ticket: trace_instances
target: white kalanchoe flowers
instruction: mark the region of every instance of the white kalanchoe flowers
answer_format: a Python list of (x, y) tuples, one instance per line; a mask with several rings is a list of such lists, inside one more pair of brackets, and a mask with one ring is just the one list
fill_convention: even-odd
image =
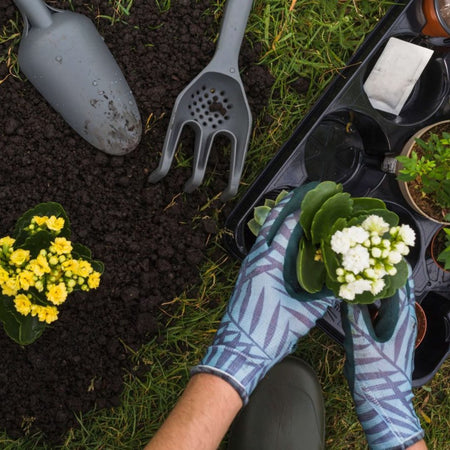
[(369, 292), (375, 296), (382, 292), (386, 285), (384, 278), (387, 275), (394, 276), (397, 272), (395, 265), (401, 262), (404, 256), (409, 253), (409, 247), (415, 244), (415, 231), (408, 225), (403, 225), (392, 227), (381, 217), (376, 215), (370, 215), (360, 225), (347, 228), (335, 232), (331, 238), (330, 244), (333, 251), (337, 254), (340, 265), (336, 271), (337, 279), (340, 284), (339, 296), (346, 300), (353, 301), (358, 294)]
[(384, 221), (382, 217), (375, 215), (370, 215), (361, 225), (363, 229), (374, 233), (379, 236), (381, 236), (389, 230), (389, 224), (388, 224)]
[(342, 264), (345, 271), (350, 272), (356, 275), (371, 266), (369, 261), (370, 257), (369, 253), (367, 249), (361, 245), (357, 245), (350, 248), (347, 252), (343, 254), (342, 259)]

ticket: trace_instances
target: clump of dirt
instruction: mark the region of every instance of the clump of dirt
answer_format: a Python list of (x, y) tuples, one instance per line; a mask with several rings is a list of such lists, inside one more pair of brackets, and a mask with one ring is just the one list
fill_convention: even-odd
[[(60, 319), (35, 343), (23, 349), (14, 343), (0, 330), (0, 425), (12, 438), (37, 431), (44, 432), (49, 442), (58, 442), (69, 428), (78, 426), (73, 413), (113, 406), (119, 404), (124, 372), (132, 369), (126, 347), (137, 348), (158, 331), (157, 306), (189, 289), (199, 281), (199, 267), (205, 260), (205, 247), (209, 237), (222, 225), (209, 218), (207, 209), (199, 220), (198, 210), (210, 198), (226, 187), (230, 162), (217, 152), (212, 155), (209, 170), (214, 171), (214, 189), (203, 186), (191, 195), (182, 194), (183, 185), (190, 175), (190, 169), (173, 167), (165, 179), (155, 185), (147, 183), (148, 174), (157, 166), (172, 106), (178, 93), (210, 61), (215, 49), (213, 40), (219, 26), (211, 14), (205, 14), (211, 2), (204, 0), (192, 2), (182, 0), (173, 2), (168, 12), (159, 11), (154, 1), (134, 0), (130, 15), (114, 25), (97, 17), (98, 12), (111, 16), (115, 14), (107, 0), (71, 1), (76, 12), (84, 14), (94, 21), (123, 71), (138, 103), (144, 124), (149, 125), (138, 148), (125, 157), (112, 157), (94, 149), (75, 133), (29, 84), (10, 76), (0, 86), (0, 153), (2, 157), (2, 169), (0, 173), (0, 237), (9, 234), (17, 218), (26, 210), (41, 202), (54, 201), (62, 204), (71, 220), (74, 241), (82, 243), (92, 249), (93, 257), (104, 262), (105, 272), (99, 289), (88, 293), (76, 292), (61, 308)], [(246, 39), (241, 52), (240, 66), (254, 118), (259, 115), (267, 103), (273, 81), (266, 69), (257, 65), (261, 50)], [(0, 27), (17, 18), (17, 10), (10, 1), (0, 0)], [(193, 148), (192, 133), (184, 133), (183, 149)], [(0, 64), (0, 80), (8, 74), (6, 64)], [(223, 210), (225, 215), (232, 207), (228, 205)]]

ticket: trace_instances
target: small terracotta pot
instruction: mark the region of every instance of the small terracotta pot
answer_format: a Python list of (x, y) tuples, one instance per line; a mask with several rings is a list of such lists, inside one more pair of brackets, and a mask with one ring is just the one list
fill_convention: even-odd
[(438, 266), (439, 269), (448, 273), (450, 273), (450, 271), (445, 269), (443, 265), (437, 260), (438, 255), (439, 255), (437, 247), (437, 243), (438, 235), (442, 232), (443, 232), (444, 227), (442, 227), (437, 230), (432, 239), (430, 246), (430, 253), (434, 263)]
[[(408, 183), (403, 181), (397, 180), (401, 192), (405, 200), (411, 208), (420, 214), (424, 217), (434, 222), (446, 225), (450, 225), (450, 223), (442, 220), (437, 219), (426, 214), (416, 203), (411, 195), (408, 187)], [(450, 120), (443, 120), (445, 121), (438, 122), (423, 128), (416, 132), (405, 144), (400, 155), (405, 156), (409, 156), (413, 148), (416, 143), (416, 138), (419, 138), (425, 134), (426, 132), (439, 125), (446, 124), (446, 123), (450, 125)], [(402, 165), (398, 162), (396, 169), (397, 176), (399, 172), (402, 168)]]
[(422, 307), (419, 303), (415, 302), (415, 309), (417, 320), (417, 327), (418, 325), (417, 334), (415, 348), (418, 348), (419, 346), (422, 342), (425, 336), (427, 329), (427, 318), (425, 313)]
[[(415, 309), (417, 321), (417, 335), (416, 339), (415, 348), (417, 349), (423, 340), (425, 336), (427, 329), (427, 318), (425, 312), (419, 303), (415, 301)], [(370, 316), (373, 323), (375, 322), (378, 315), (379, 311), (378, 309), (372, 306), (372, 308), (369, 307)]]

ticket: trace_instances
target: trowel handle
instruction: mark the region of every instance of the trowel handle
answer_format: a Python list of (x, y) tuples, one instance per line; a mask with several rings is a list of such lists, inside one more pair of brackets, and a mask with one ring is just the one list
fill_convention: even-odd
[(52, 16), (51, 9), (47, 6), (45, 2), (41, 0), (13, 0), (15, 4), (21, 13), (23, 17), (25, 22), (33, 27), (41, 28), (45, 28), (49, 27), (52, 23)]
[(248, 19), (252, 6), (253, 0), (228, 0), (226, 4), (221, 26), (220, 33), (216, 48), (215, 60), (216, 59), (226, 65), (233, 66), (237, 69), (238, 62), (238, 58)]

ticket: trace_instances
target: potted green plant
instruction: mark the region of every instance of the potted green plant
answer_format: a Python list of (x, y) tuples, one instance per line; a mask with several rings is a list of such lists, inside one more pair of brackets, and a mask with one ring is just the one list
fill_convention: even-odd
[(103, 263), (91, 259), (91, 252), (87, 247), (70, 241), (71, 232), (69, 220), (61, 205), (53, 202), (40, 204), (28, 211), (18, 220), (11, 236), (6, 236), (0, 239), (0, 319), (8, 336), (16, 342), (22, 345), (30, 344), (40, 337), (47, 326), (58, 319), (59, 308), (66, 300), (69, 294), (77, 290), (89, 291), (98, 287), (103, 269)]
[[(346, 301), (358, 303), (372, 303), (379, 299), (390, 297), (405, 284), (408, 276), (408, 267), (404, 258), (415, 241), (415, 233), (409, 225), (399, 225), (399, 217), (393, 212), (388, 210), (385, 203), (379, 199), (366, 197), (356, 198), (343, 191), (343, 186), (330, 181), (326, 181), (319, 184), (305, 195), (300, 206), (301, 210), (299, 221), (303, 231), (296, 260), (285, 260), (285, 265), (295, 268), (299, 285), (309, 293), (320, 292), (325, 285), (338, 297)], [(255, 208), (255, 218), (258, 212)]]
[(450, 120), (446, 120), (421, 129), (410, 138), (404, 146), (400, 155), (396, 157), (399, 164), (397, 168), (397, 177), (400, 190), (408, 204), (417, 212), (430, 220), (444, 224), (450, 224)]
[(441, 227), (435, 233), (431, 242), (430, 247), (431, 256), (436, 265), (442, 270), (450, 272), (450, 227)]

